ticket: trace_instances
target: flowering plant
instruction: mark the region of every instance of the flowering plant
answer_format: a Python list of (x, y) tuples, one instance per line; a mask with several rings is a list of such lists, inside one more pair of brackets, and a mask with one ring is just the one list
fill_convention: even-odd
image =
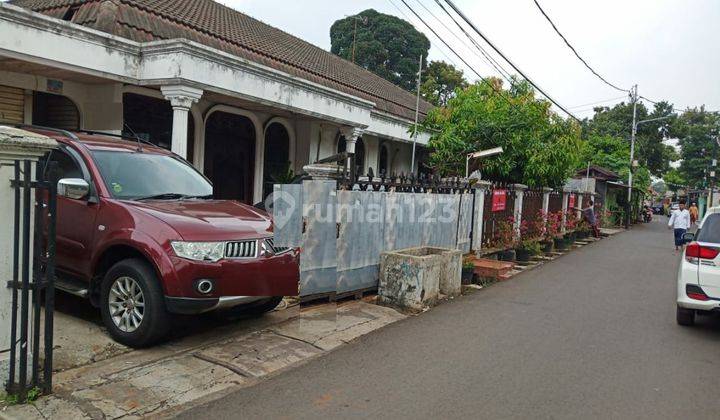
[(506, 249), (513, 248), (516, 242), (516, 234), (514, 225), (515, 223), (515, 219), (512, 215), (505, 220), (501, 221), (497, 224), (497, 229), (492, 243), (493, 247), (497, 248)]
[(566, 215), (565, 226), (567, 230), (571, 230), (571, 231), (575, 229), (577, 225), (577, 215), (575, 210), (567, 210)]
[(562, 211), (552, 212), (548, 213), (545, 226), (545, 240), (551, 240), (557, 238), (561, 236), (562, 216)]

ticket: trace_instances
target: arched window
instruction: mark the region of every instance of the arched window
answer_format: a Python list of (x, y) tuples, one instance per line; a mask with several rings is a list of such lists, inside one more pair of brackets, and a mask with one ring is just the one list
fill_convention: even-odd
[(289, 153), (290, 141), (288, 132), (283, 124), (275, 122), (266, 127), (265, 134), (264, 162), (263, 171), (263, 198), (267, 197), (273, 190), (274, 183), (288, 183), (292, 181), (287, 178), (290, 170)]

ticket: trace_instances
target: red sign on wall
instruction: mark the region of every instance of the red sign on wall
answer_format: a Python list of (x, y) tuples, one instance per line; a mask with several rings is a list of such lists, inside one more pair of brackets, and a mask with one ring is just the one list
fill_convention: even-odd
[(503, 189), (493, 190), (492, 201), (492, 211), (494, 212), (498, 211), (502, 211), (506, 209), (506, 203), (507, 191)]
[(571, 209), (575, 207), (575, 196), (574, 194), (570, 194), (569, 196), (568, 209)]

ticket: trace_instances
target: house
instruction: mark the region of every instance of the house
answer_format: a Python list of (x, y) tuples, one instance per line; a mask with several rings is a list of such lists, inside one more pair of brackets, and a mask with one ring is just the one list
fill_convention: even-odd
[[(0, 124), (22, 123), (117, 133), (135, 133), (186, 158), (214, 182), (216, 196), (252, 203), (262, 200), (272, 188), (273, 179), (291, 169), (297, 173), (305, 165), (341, 151), (354, 152), (359, 172), (391, 173), (410, 172), (413, 140), (410, 134), (415, 115), (416, 96), (350, 62), (237, 11), (210, 0), (13, 0), (0, 6)], [(419, 133), (416, 145), (421, 148), (429, 141), (428, 133)], [(420, 100), (420, 119), (431, 109), (431, 104)]]
[(608, 196), (608, 190), (616, 189), (622, 186), (620, 175), (606, 168), (595, 165), (590, 166), (577, 171), (574, 176), (572, 182), (578, 185), (578, 189), (588, 190), (597, 194), (596, 199), (601, 208), (605, 208), (605, 204)]

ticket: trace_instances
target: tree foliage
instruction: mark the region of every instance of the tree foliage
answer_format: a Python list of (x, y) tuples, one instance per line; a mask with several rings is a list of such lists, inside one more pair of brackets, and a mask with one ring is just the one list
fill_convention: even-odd
[(501, 82), (494, 78), (495, 90), (484, 83), (473, 84), (450, 99), (445, 107), (433, 109), (424, 122), (424, 128), (433, 132), (430, 142), (431, 149), (430, 164), (435, 170), (443, 175), (459, 175), (465, 172), (465, 157), (467, 153), (499, 146), (504, 147), (504, 154), (482, 160), (482, 170), (484, 178), (503, 181), (523, 183), (532, 186), (561, 186), (578, 166), (581, 148), (580, 129), (577, 124), (562, 119), (550, 109), (550, 103), (536, 98), (534, 91), (526, 82), (515, 82), (509, 90), (502, 90)]
[[(640, 124), (636, 135), (636, 143), (635, 158), (639, 163), (641, 168), (647, 168), (653, 176), (660, 177), (670, 169), (669, 162), (677, 159), (677, 155), (672, 147), (664, 143), (665, 137), (663, 132), (660, 128), (672, 123), (672, 118), (648, 123)], [(583, 138), (588, 139), (591, 135), (609, 136), (622, 139), (629, 144), (633, 115), (633, 104), (624, 102), (611, 107), (596, 107), (594, 116), (583, 124)], [(637, 120), (639, 121), (661, 117), (673, 113), (672, 106), (665, 102), (659, 102), (651, 112), (640, 102), (637, 107)]]
[[(696, 188), (702, 188), (706, 187), (711, 164), (713, 159), (720, 159), (720, 148), (717, 141), (720, 124), (720, 113), (707, 111), (702, 108), (696, 108), (685, 112), (672, 124), (671, 129), (672, 134), (679, 139), (682, 160), (679, 169), (678, 174), (684, 185)], [(670, 182), (666, 177), (666, 182)]]
[(421, 87), (421, 95), (429, 102), (437, 106), (445, 106), (447, 103), (455, 94), (456, 89), (464, 89), (469, 85), (464, 76), (463, 71), (458, 69), (454, 66), (443, 61), (432, 61), (424, 71), (423, 76), (423, 81)]
[[(336, 21), (330, 28), (331, 52), (352, 61), (353, 40), (355, 36), (355, 63), (404, 88), (411, 91), (415, 89), (418, 69), (418, 59), (423, 55), (423, 67), (425, 67), (427, 54), (430, 48), (430, 42), (425, 35), (418, 31), (409, 23), (394, 16), (380, 13), (372, 9), (368, 9), (354, 16), (350, 16)], [(354, 34), (356, 26), (358, 31)]]

